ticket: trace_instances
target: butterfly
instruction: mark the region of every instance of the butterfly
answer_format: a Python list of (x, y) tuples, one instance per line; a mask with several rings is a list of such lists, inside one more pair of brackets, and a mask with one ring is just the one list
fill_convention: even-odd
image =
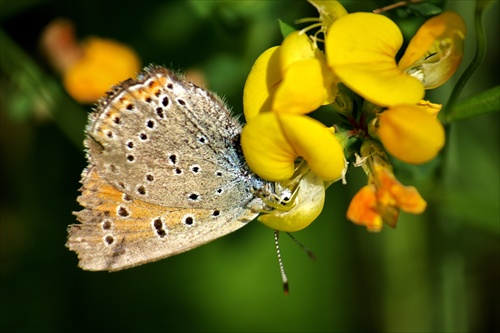
[(87, 150), (88, 167), (82, 173), (81, 195), (77, 199), (84, 209), (75, 213), (80, 224), (69, 225), (67, 247), (78, 254), (80, 267), (86, 270), (101, 270), (116, 271), (164, 258), (189, 250), (241, 228), (263, 211), (270, 209), (262, 199), (274, 195), (274, 184), (259, 178), (246, 165), (239, 141), (241, 126), (220, 98), (163, 67), (151, 66), (138, 75), (137, 79), (129, 79), (112, 88), (99, 102), (94, 112), (90, 114), (84, 143)]

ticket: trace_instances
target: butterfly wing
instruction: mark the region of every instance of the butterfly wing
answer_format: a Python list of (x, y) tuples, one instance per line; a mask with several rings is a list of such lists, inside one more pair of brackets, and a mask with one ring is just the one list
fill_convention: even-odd
[(87, 142), (91, 163), (95, 164), (101, 176), (122, 191), (132, 196), (148, 202), (168, 207), (201, 208), (214, 208), (225, 209), (237, 205), (245, 205), (253, 198), (247, 178), (248, 170), (242, 161), (244, 160), (239, 148), (239, 140), (240, 126), (220, 100), (213, 95), (189, 82), (180, 79), (165, 69), (155, 68), (139, 76), (139, 81), (127, 81), (116, 89), (111, 96), (101, 102), (89, 125)]
[(165, 69), (153, 68), (139, 76), (138, 80), (129, 80), (114, 89), (107, 98), (101, 101), (87, 128), (87, 141), (89, 166), (82, 175), (82, 193), (78, 200), (84, 209), (76, 214), (81, 224), (70, 225), (67, 246), (78, 254), (81, 267), (88, 270), (119, 270), (170, 256), (196, 247), (240, 228), (258, 215), (248, 208), (260, 200), (252, 195), (251, 186), (255, 186), (244, 164), (238, 141), (240, 127), (218, 98), (191, 83), (181, 80)]
[(78, 200), (85, 208), (76, 214), (81, 224), (70, 225), (67, 246), (78, 254), (80, 267), (86, 270), (102, 270), (115, 271), (154, 261), (189, 250), (238, 229), (254, 218), (256, 214), (242, 207), (236, 208), (224, 215), (215, 210), (188, 208), (190, 209), (169, 208), (135, 199), (120, 191), (100, 177), (94, 166), (84, 171), (82, 193)]

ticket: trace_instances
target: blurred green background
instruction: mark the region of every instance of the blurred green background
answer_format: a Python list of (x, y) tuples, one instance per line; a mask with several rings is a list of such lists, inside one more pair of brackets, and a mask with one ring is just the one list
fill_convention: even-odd
[[(499, 331), (500, 232), (499, 115), (495, 113), (452, 124), (441, 177), (434, 181), (401, 173), (403, 183), (417, 186), (430, 205), (422, 216), (402, 215), (397, 229), (384, 228), (382, 233), (372, 234), (346, 220), (345, 213), (351, 198), (367, 180), (360, 170), (350, 170), (347, 187), (336, 183), (328, 191), (324, 212), (312, 225), (294, 235), (315, 252), (317, 259), (314, 263), (287, 237), (281, 238), (281, 251), (290, 282), (290, 295), (283, 296), (272, 231), (257, 222), (221, 239), (181, 255), (117, 273), (83, 271), (78, 268), (76, 255), (65, 247), (67, 225), (76, 222), (71, 212), (80, 209), (76, 202), (81, 172), (86, 163), (81, 143), (89, 105), (76, 104), (63, 90), (60, 79), (41, 56), (38, 43), (42, 29), (55, 18), (64, 17), (74, 22), (80, 39), (90, 35), (112, 38), (128, 44), (136, 50), (144, 64), (155, 63), (182, 70), (199, 69), (206, 75), (207, 86), (225, 97), (236, 113), (240, 113), (244, 81), (254, 61), (261, 52), (281, 41), (277, 18), (289, 23), (300, 17), (317, 16), (313, 7), (303, 1), (97, 1), (0, 0), (0, 71), (0, 179), (1, 183), (0, 220), (0, 331), (5, 332), (132, 332), (223, 331), (338, 332), (492, 332)], [(466, 85), (461, 98), (499, 85), (498, 1), (494, 1), (484, 16), (488, 46), (485, 60)], [(459, 12), (465, 19), (469, 30), (464, 61), (458, 75), (470, 63), (475, 51), (473, 14), (475, 1), (452, 1), (446, 6)], [(381, 1), (341, 1), (349, 11), (369, 11), (380, 6)], [(445, 103), (457, 78), (457, 74), (451, 82), (429, 95), (432, 101)]]

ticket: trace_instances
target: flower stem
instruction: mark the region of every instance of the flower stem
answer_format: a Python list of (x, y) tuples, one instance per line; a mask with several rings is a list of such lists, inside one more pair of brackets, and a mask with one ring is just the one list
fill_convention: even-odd
[(475, 19), (475, 25), (477, 44), (476, 53), (472, 61), (460, 77), (451, 94), (440, 115), (440, 119), (445, 123), (450, 123), (454, 117), (454, 112), (453, 108), (465, 85), (474, 72), (475, 72), (484, 59), (486, 50), (486, 40), (482, 20), (482, 15), (488, 1), (477, 1), (476, 4), (474, 19)]

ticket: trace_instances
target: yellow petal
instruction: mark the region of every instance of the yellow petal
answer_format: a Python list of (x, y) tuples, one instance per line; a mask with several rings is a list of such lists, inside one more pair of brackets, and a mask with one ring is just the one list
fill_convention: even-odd
[(78, 101), (84, 103), (90, 103), (94, 102), (100, 97), (114, 84), (135, 75), (140, 69), (140, 62), (138, 57), (134, 51), (126, 45), (110, 40), (94, 37), (88, 39), (83, 46), (84, 49), (82, 58), (64, 73), (64, 84), (65, 88), (72, 97)]
[(363, 97), (375, 104), (382, 106), (388, 106), (403, 103), (416, 103), (425, 96), (422, 83), (418, 80), (405, 74), (396, 64), (395, 57), (403, 41), (401, 33), (396, 24), (386, 17), (378, 14), (368, 13), (353, 13), (341, 17), (332, 24), (327, 33), (325, 44), (325, 50), (328, 64), (344, 84)]
[(323, 67), (321, 63), (318, 59), (312, 58), (298, 61), (291, 65), (285, 73), (283, 80), (276, 89), (272, 104), (272, 110), (282, 112), (300, 114), (305, 114), (314, 111), (326, 101), (331, 93), (333, 77)]
[(279, 83), (272, 104), (272, 109), (279, 112), (305, 114), (313, 111), (326, 102), (330, 103), (334, 101), (337, 90), (337, 86), (333, 84), (334, 78), (333, 74), (329, 71), (326, 65), (324, 55), (314, 44), (306, 34), (297, 31), (288, 35), (284, 40), (279, 48), (279, 63), (281, 74), (283, 81)]
[(437, 87), (444, 83), (453, 75), (460, 64), (464, 53), (464, 42), (466, 31), (466, 27), (464, 21), (458, 14), (451, 12), (445, 12), (428, 20), (422, 25), (410, 42), (406, 51), (399, 63), (399, 68), (412, 75), (420, 79), (423, 83), (426, 89), (432, 89)]
[(404, 211), (414, 214), (418, 214), (423, 213), (425, 209), (427, 204), (418, 191), (415, 187), (411, 186), (404, 186), (402, 185), (391, 188), (392, 195), (396, 198), (397, 202), (397, 206), (401, 208)]
[(288, 142), (296, 153), (296, 156), (300, 156), (304, 158), (313, 172), (322, 179), (326, 181), (336, 181), (342, 177), (346, 166), (343, 148), (331, 130), (320, 122), (310, 117), (285, 114), (278, 114), (278, 119), (284, 134)]
[(419, 164), (427, 162), (433, 159), (438, 153), (444, 145), (445, 137), (444, 129), (439, 121), (424, 110), (414, 105), (397, 105), (381, 113), (378, 117), (378, 135), (384, 146), (389, 153), (399, 159), (405, 162), (415, 164)]
[(426, 203), (421, 196), (416, 188), (412, 186), (405, 186), (398, 181), (390, 169), (388, 169), (381, 165), (375, 164), (374, 167), (374, 171), (376, 175), (377, 196), (379, 201), (379, 205), (385, 206), (394, 205), (409, 213), (418, 214), (422, 213), (426, 207)]
[(241, 136), (241, 145), (248, 165), (258, 176), (271, 181), (279, 181), (289, 179), (294, 172), (296, 158), (300, 156), (304, 158), (313, 172), (326, 182), (340, 179), (344, 173), (345, 161), (342, 147), (330, 129), (318, 121), (306, 116), (286, 114), (279, 114), (275, 112), (265, 112), (254, 118), (244, 126)]
[(278, 46), (275, 46), (268, 49), (261, 54), (255, 62), (247, 78), (244, 89), (243, 96), (244, 115), (247, 121), (257, 116), (260, 112), (269, 111), (271, 110), (271, 101), (270, 97), (273, 93), (277, 85), (281, 80), (281, 75), (279, 67)]
[(376, 232), (381, 231), (383, 224), (382, 218), (377, 210), (377, 199), (375, 193), (375, 185), (366, 185), (358, 191), (351, 201), (347, 211), (347, 218), (355, 224), (364, 225), (369, 231)]
[(275, 210), (268, 214), (263, 214), (258, 217), (258, 220), (269, 227), (274, 229), (289, 232), (294, 232), (305, 228), (317, 218), (321, 212), (324, 204), (325, 194), (325, 186), (323, 180), (321, 179), (312, 172), (308, 172), (300, 181), (298, 188), (298, 192), (294, 200), (294, 205), (292, 209), (285, 211)]
[(289, 34), (283, 41), (279, 48), (279, 64), (282, 78), (288, 69), (294, 64), (299, 61), (307, 59), (314, 59), (319, 52), (319, 51), (314, 45), (308, 35), (299, 31), (296, 31)]
[(289, 179), (294, 174), (294, 162), (297, 156), (295, 151), (286, 138), (278, 121), (276, 113), (272, 112), (264, 112), (255, 117), (251, 118), (243, 128), (241, 135), (241, 145), (248, 165), (256, 174), (265, 179), (272, 181), (277, 181)]

